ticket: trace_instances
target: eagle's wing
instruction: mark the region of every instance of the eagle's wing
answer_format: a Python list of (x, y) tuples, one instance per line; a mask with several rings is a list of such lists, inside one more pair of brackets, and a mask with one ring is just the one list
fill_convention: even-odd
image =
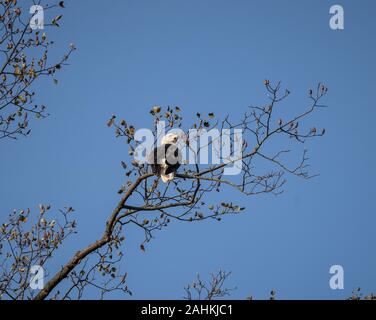
[(159, 146), (153, 149), (148, 156), (147, 161), (151, 166), (152, 170), (154, 174), (160, 175), (163, 167), (165, 169), (164, 174), (168, 175), (169, 174), (176, 171), (179, 168), (182, 161), (182, 155), (180, 149), (176, 145), (172, 144), (167, 144)]
[(147, 161), (151, 166), (152, 170), (152, 172), (159, 175), (160, 174), (161, 166), (162, 163), (165, 163), (165, 145), (161, 145), (163, 146), (156, 147), (152, 150), (148, 156)]
[(176, 172), (178, 168), (179, 168), (182, 161), (182, 155), (180, 150), (177, 146), (177, 145), (170, 144), (166, 144), (166, 150), (165, 148), (166, 154), (166, 163), (168, 166), (165, 173), (168, 174), (173, 173), (171, 172)]

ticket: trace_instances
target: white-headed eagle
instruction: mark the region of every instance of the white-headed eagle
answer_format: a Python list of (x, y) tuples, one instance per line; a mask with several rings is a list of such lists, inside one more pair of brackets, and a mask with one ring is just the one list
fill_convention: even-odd
[(148, 163), (151, 164), (152, 169), (153, 173), (161, 177), (162, 181), (166, 183), (174, 179), (175, 173), (180, 166), (182, 159), (182, 155), (180, 150), (177, 144), (179, 137), (176, 133), (169, 133), (163, 137), (161, 141), (161, 145), (159, 147), (155, 147), (148, 157)]

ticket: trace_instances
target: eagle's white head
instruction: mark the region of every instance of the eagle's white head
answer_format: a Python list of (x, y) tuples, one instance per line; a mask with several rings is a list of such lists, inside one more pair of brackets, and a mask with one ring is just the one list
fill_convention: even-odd
[(162, 145), (167, 144), (176, 144), (179, 138), (179, 135), (175, 133), (169, 133), (167, 134), (162, 138), (161, 143)]

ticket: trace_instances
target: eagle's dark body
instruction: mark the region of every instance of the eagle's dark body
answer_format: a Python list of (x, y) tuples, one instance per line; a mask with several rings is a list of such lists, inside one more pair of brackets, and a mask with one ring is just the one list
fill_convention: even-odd
[(178, 147), (174, 144), (164, 144), (158, 147), (157, 147), (151, 152), (149, 156), (148, 161), (151, 166), (152, 170), (156, 175), (161, 176), (164, 182), (172, 180), (174, 176), (174, 174), (180, 166), (182, 158), (181, 153)]

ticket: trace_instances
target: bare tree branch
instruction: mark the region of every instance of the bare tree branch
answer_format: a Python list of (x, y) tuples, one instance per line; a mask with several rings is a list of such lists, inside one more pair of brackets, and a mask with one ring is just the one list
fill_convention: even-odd
[[(39, 105), (34, 102), (36, 94), (33, 88), (40, 78), (45, 77), (51, 77), (57, 83), (55, 76), (66, 65), (71, 53), (76, 49), (72, 43), (61, 59), (53, 63), (48, 62), (49, 51), (54, 42), (49, 40), (45, 32), (42, 33), (38, 30), (33, 30), (30, 25), (32, 17), (29, 13), (29, 8), (26, 3), (19, 4), (14, 0), (10, 1), (0, 1), (0, 55), (2, 55), (0, 70), (0, 141), (7, 138), (15, 139), (19, 136), (27, 136), (31, 131), (29, 123), (34, 118), (39, 119), (48, 116), (45, 105)], [(60, 5), (56, 4), (52, 5), (44, 4), (43, 11), (62, 9), (64, 3), (60, 1)], [(57, 21), (63, 15), (59, 15), (50, 23), (45, 23), (45, 27), (54, 26), (58, 26)], [(29, 6), (36, 4), (30, 1)], [(39, 1), (40, 6), (43, 1)]]
[(193, 283), (189, 284), (184, 288), (185, 292), (184, 299), (189, 300), (211, 300), (222, 297), (230, 295), (232, 291), (237, 288), (227, 288), (223, 286), (225, 282), (231, 274), (231, 272), (227, 272), (223, 270), (219, 270), (218, 273), (209, 275), (211, 276), (211, 280), (207, 283), (201, 280), (199, 273), (196, 278), (196, 279)]
[[(207, 204), (205, 199), (210, 197), (210, 192), (219, 192), (226, 187), (234, 188), (246, 196), (251, 196), (269, 193), (280, 194), (285, 183), (285, 173), (308, 179), (313, 176), (308, 173), (307, 151), (303, 151), (303, 157), (293, 168), (281, 159), (292, 150), (282, 148), (283, 138), (294, 140), (300, 144), (311, 138), (322, 136), (325, 130), (318, 132), (315, 127), (306, 127), (303, 122), (309, 115), (322, 106), (318, 103), (327, 91), (326, 87), (319, 84), (315, 93), (309, 90), (310, 107), (285, 122), (280, 118), (275, 118), (279, 111), (275, 110), (278, 104), (285, 100), (290, 94), (288, 90), (279, 95), (280, 83), (273, 87), (269, 82), (264, 83), (270, 99), (268, 105), (250, 107), (239, 123), (232, 124), (228, 116), (222, 121), (212, 121), (214, 114), (210, 114), (208, 119), (203, 118), (201, 114), (197, 114), (197, 120), (190, 128), (201, 130), (215, 127), (231, 129), (240, 128), (248, 134), (245, 138), (240, 159), (226, 159), (222, 157), (220, 164), (203, 166), (196, 164), (191, 168), (187, 165), (169, 184), (164, 184), (149, 170), (148, 166), (131, 160), (122, 163), (127, 181), (119, 190), (122, 197), (107, 221), (102, 237), (74, 255), (48, 282), (35, 298), (44, 299), (65, 279), (72, 276), (72, 271), (90, 255), (107, 246), (115, 241), (114, 232), (119, 227), (133, 225), (144, 231), (145, 239), (140, 248), (145, 251), (145, 244), (152, 239), (154, 231), (163, 229), (173, 220), (192, 222), (208, 219), (221, 220), (224, 215), (241, 213), (246, 209), (240, 205), (225, 201), (215, 204)], [(134, 139), (135, 127), (122, 120), (117, 125), (116, 116), (112, 116), (107, 125), (115, 127), (116, 136), (125, 138), (129, 146), (129, 155), (133, 156), (139, 142)], [(155, 126), (162, 118), (168, 121), (168, 128), (182, 128), (181, 107), (168, 107), (164, 115), (159, 107), (154, 107), (151, 112)], [(241, 160), (243, 166), (240, 175), (225, 179), (223, 174), (226, 166), (233, 165), (237, 160)], [(279, 150), (273, 151), (270, 141), (276, 137)], [(205, 147), (212, 145), (214, 141), (210, 141), (207, 146), (200, 146), (197, 155)], [(194, 141), (185, 141), (188, 146)], [(79, 282), (89, 283), (87, 279)], [(74, 287), (78, 290), (78, 284)]]

